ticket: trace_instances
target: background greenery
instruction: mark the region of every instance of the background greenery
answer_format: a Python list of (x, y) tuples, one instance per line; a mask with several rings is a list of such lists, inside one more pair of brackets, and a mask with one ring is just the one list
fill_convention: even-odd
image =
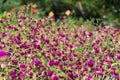
[(37, 8), (39, 12), (39, 17), (43, 17), (47, 15), (48, 15), (49, 12), (52, 11), (54, 12), (56, 20), (57, 19), (63, 19), (65, 15), (64, 13), (66, 10), (70, 10), (71, 12), (71, 13), (70, 17), (74, 18), (78, 20), (88, 20), (92, 18), (94, 18), (94, 22), (96, 22), (96, 19), (100, 19), (100, 23), (101, 22), (105, 24), (117, 24), (115, 25), (120, 26), (120, 4), (119, 6), (120, 2), (119, 0), (0, 0), (0, 11), (1, 15), (4, 11), (9, 11), (14, 7), (15, 9), (19, 9), (21, 6), (26, 5), (32, 2), (32, 3), (36, 3), (37, 4)]

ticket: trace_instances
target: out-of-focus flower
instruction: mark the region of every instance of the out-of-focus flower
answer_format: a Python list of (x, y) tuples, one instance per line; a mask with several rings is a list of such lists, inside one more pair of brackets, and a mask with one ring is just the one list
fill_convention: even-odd
[(19, 74), (19, 79), (17, 80), (24, 80), (22, 79), (26, 76), (26, 72), (24, 72), (20, 71)]
[(3, 68), (7, 67), (7, 64), (5, 63), (1, 63), (1, 68)]
[(21, 9), (23, 11), (25, 11), (25, 6), (22, 6)]
[(40, 71), (39, 70), (38, 75), (41, 75), (43, 73)]
[(49, 17), (53, 17), (54, 16), (54, 12), (52, 11), (50, 12), (49, 13)]
[(88, 36), (90, 37), (94, 34), (92, 32), (89, 32)]
[(53, 72), (52, 71), (48, 71), (47, 74), (48, 76), (52, 76)]
[(68, 17), (71, 13), (71, 11), (70, 10), (66, 10), (65, 13)]
[(19, 67), (20, 67), (21, 70), (25, 70), (26, 68), (26, 64), (25, 63), (21, 63)]
[(66, 55), (65, 57), (64, 55), (62, 58), (63, 61), (66, 61), (67, 59)]
[(10, 75), (12, 79), (12, 80), (16, 80), (16, 72), (17, 71), (14, 70), (10, 71)]
[(31, 77), (33, 77), (34, 73), (32, 72), (30, 72), (29, 75)]
[(6, 53), (4, 50), (0, 50), (0, 61), (5, 61), (8, 57), (7, 51)]
[(7, 13), (6, 16), (7, 18), (11, 18), (12, 16), (12, 14), (11, 13)]
[(35, 8), (38, 6), (35, 4), (34, 3), (32, 7)]
[(118, 59), (120, 60), (120, 55), (118, 55), (117, 58)]
[(51, 79), (52, 80), (59, 80), (58, 76), (54, 75), (53, 75)]
[(13, 8), (12, 6), (11, 11), (14, 12), (15, 10), (14, 6)]
[(38, 13), (38, 9), (36, 8), (35, 8), (31, 11), (35, 14)]
[(92, 59), (88, 61), (88, 65), (89, 67), (93, 67), (95, 62), (94, 63), (94, 59), (93, 61)]

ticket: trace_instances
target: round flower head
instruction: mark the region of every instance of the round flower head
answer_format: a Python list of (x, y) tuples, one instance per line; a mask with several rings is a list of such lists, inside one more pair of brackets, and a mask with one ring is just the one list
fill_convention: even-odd
[(71, 13), (71, 11), (70, 10), (66, 10), (65, 13), (68, 17)]
[(6, 16), (7, 18), (11, 18), (12, 16), (12, 14), (11, 13), (7, 13)]
[(5, 61), (8, 57), (7, 51), (6, 53), (4, 50), (0, 50), (0, 61)]
[(49, 13), (49, 17), (53, 17), (54, 16), (54, 12), (52, 11), (50, 12)]
[(25, 63), (21, 63), (19, 67), (20, 67), (21, 70), (25, 70), (26, 68), (26, 64)]
[(91, 67), (95, 66), (94, 65), (94, 60), (89, 60), (88, 62), (88, 66)]
[(53, 75), (51, 79), (52, 80), (59, 80), (58, 76), (54, 75)]
[(120, 60), (120, 55), (118, 55), (117, 58), (118, 59)]

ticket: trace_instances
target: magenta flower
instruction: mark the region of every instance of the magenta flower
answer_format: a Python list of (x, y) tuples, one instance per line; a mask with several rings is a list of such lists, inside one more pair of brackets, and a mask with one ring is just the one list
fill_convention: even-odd
[(52, 80), (59, 80), (58, 76), (54, 75), (53, 75), (51, 79)]
[(73, 77), (76, 78), (78, 77), (78, 74), (73, 74)]
[(7, 59), (8, 57), (7, 51), (6, 53), (4, 50), (0, 50), (0, 61), (3, 61)]
[(19, 72), (19, 79), (22, 80), (25, 76), (26, 78), (26, 72), (21, 72), (23, 71)]
[(48, 71), (47, 74), (48, 76), (52, 76), (53, 74), (53, 72), (52, 71)]
[(89, 67), (93, 67), (95, 63), (94, 60), (93, 61), (92, 59), (87, 62), (87, 63)]
[(89, 32), (88, 36), (90, 37), (94, 34), (92, 32)]
[(49, 63), (50, 66), (53, 66), (54, 64), (54, 60), (50, 60)]
[(10, 75), (12, 79), (12, 80), (16, 80), (16, 72), (17, 71), (14, 70), (10, 71)]
[(25, 63), (21, 63), (19, 67), (20, 67), (21, 70), (25, 70), (26, 66), (26, 64)]
[(72, 72), (68, 71), (67, 74), (70, 78), (73, 78), (73, 76)]
[(16, 60), (12, 60), (13, 63), (16, 64), (19, 62)]
[(118, 59), (120, 60), (120, 55), (118, 55), (117, 58)]
[(63, 54), (60, 52), (55, 53), (58, 55), (56, 56), (61, 56)]
[(33, 77), (34, 73), (32, 72), (30, 72), (29, 75), (31, 77)]
[(55, 66), (59, 65), (60, 61), (54, 61), (54, 65), (57, 65)]
[(63, 61), (66, 61), (67, 59), (66, 55), (65, 57), (64, 55), (62, 58)]
[(38, 75), (41, 75), (43, 73), (40, 71), (39, 70)]

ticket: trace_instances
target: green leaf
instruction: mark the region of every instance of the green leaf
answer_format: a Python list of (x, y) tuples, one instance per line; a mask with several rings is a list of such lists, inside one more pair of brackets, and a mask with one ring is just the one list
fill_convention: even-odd
[(63, 72), (58, 73), (59, 76), (65, 76), (67, 75)]

